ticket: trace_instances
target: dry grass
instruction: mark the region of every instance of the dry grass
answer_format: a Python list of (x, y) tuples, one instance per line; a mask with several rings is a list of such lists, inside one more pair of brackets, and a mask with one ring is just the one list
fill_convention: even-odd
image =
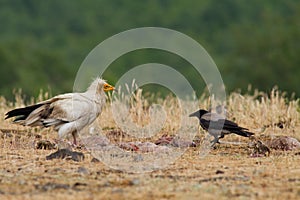
[[(1, 120), (0, 143), (1, 147), (0, 174), (0, 199), (7, 199), (107, 199), (227, 199), (231, 198), (240, 199), (300, 199), (300, 160), (299, 151), (272, 151), (269, 157), (249, 157), (250, 150), (247, 145), (248, 140), (232, 135), (222, 139), (228, 141), (239, 141), (246, 142), (239, 145), (222, 144), (211, 150), (207, 156), (200, 157), (200, 147), (190, 148), (175, 162), (164, 169), (142, 174), (128, 173), (112, 169), (100, 162), (91, 162), (92, 157), (88, 151), (81, 150), (85, 155), (85, 160), (81, 162), (76, 162), (68, 160), (46, 160), (45, 157), (56, 150), (41, 150), (35, 149), (35, 145), (38, 140), (44, 139), (54, 141), (58, 136), (52, 129), (42, 129), (17, 126), (8, 121)], [(274, 89), (269, 95), (256, 91), (251, 95), (241, 95), (235, 92), (228, 96), (227, 107), (229, 118), (234, 120), (242, 126), (247, 127), (258, 135), (288, 135), (300, 139), (299, 100), (286, 100), (285, 95)], [(163, 100), (156, 100), (164, 109), (167, 117), (162, 130), (156, 135), (145, 140), (152, 141), (164, 134), (172, 135), (181, 125), (178, 117), (183, 109), (174, 97), (168, 97)], [(129, 115), (132, 123), (138, 123), (140, 127), (151, 126), (150, 102), (142, 96), (142, 92), (138, 91), (133, 98), (128, 100)], [(111, 107), (108, 103), (98, 120), (104, 134), (108, 134), (112, 130), (118, 130), (111, 114)], [(21, 96), (17, 93), (15, 103), (8, 102), (1, 96), (0, 101), (0, 115), (3, 116), (10, 109), (24, 105)], [(203, 96), (198, 103), (200, 108), (209, 108), (209, 100)], [(200, 128), (196, 137), (201, 137), (204, 133)], [(121, 141), (129, 140), (120, 133)], [(39, 100), (48, 96), (41, 95)], [(197, 128), (197, 123), (195, 119), (194, 124)], [(153, 116), (159, 114), (154, 112)]]

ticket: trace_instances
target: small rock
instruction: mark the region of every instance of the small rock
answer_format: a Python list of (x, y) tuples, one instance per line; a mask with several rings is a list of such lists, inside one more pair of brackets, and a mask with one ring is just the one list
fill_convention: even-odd
[(78, 173), (83, 174), (89, 174), (89, 171), (84, 167), (79, 167), (77, 171)]
[(72, 186), (74, 187), (83, 186), (87, 186), (89, 184), (77, 182)]
[(41, 139), (43, 137), (41, 135), (37, 134), (35, 136), (36, 139)]
[(110, 143), (110, 142), (106, 137), (102, 136), (89, 136), (91, 137), (82, 138), (81, 141), (83, 142), (84, 146), (86, 146), (89, 150), (96, 149), (102, 149), (104, 147), (109, 145)]
[(221, 170), (217, 170), (216, 173), (217, 174), (224, 174), (225, 172)]
[(79, 191), (81, 191), (85, 189), (86, 186), (87, 188), (88, 184), (79, 182), (77, 182), (73, 185), (72, 189)]
[(101, 161), (96, 158), (92, 158), (91, 162), (97, 163)]
[(79, 162), (80, 161), (84, 160), (84, 154), (80, 152), (70, 151), (72, 150), (66, 149), (60, 149), (55, 152), (47, 156), (46, 155), (46, 160), (59, 159), (71, 159), (71, 160)]
[(125, 191), (121, 188), (113, 188), (112, 191), (112, 193), (123, 193)]
[(139, 185), (140, 184), (140, 180), (138, 179), (134, 179), (132, 180), (131, 181), (131, 185)]
[(13, 134), (9, 132), (4, 132), (0, 131), (2, 132), (2, 136), (3, 140), (4, 138), (13, 137)]
[(36, 145), (36, 149), (38, 149), (51, 150), (56, 148), (56, 144), (51, 142), (48, 140), (40, 140), (42, 141), (38, 141)]
[(142, 155), (139, 154), (135, 156), (134, 155), (133, 160), (135, 162), (140, 162), (144, 160)]
[(49, 183), (47, 183), (43, 185), (37, 185), (36, 188), (39, 189), (43, 190), (44, 191), (48, 191), (56, 189), (69, 189), (70, 187), (69, 185), (65, 184)]

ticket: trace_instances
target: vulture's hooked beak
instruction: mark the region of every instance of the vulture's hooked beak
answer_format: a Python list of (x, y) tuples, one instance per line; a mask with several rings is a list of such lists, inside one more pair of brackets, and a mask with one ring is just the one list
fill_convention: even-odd
[(106, 92), (110, 91), (115, 90), (115, 88), (109, 84), (107, 83), (105, 83), (103, 87), (103, 90)]

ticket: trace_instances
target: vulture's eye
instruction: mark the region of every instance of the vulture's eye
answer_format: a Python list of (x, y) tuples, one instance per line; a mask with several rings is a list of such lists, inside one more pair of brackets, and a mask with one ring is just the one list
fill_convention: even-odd
[(110, 91), (116, 89), (114, 87), (106, 83), (105, 83), (103, 87), (104, 91)]

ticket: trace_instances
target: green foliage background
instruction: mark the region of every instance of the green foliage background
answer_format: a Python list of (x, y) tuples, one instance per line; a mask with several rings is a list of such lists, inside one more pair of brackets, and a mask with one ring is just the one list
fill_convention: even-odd
[[(29, 0), (0, 0), (0, 93), (9, 99), (13, 98), (13, 88), (22, 88), (27, 97), (32, 96), (37, 96), (41, 88), (51, 91), (52, 95), (72, 90), (74, 78), (81, 63), (89, 52), (98, 44), (110, 36), (132, 28), (151, 26), (170, 28), (186, 34), (199, 42), (208, 52), (215, 61), (221, 73), (228, 92), (239, 89), (245, 91), (250, 83), (255, 88), (268, 92), (275, 85), (291, 94), (295, 92), (298, 98), (300, 94), (299, 80), (300, 76), (300, 38), (300, 1), (294, 0), (212, 0), (200, 1), (164, 0), (130, 1), (112, 0), (89, 1), (53, 0), (49, 1)], [(123, 56), (114, 62), (103, 77), (113, 83), (126, 71), (137, 65), (150, 62), (157, 62), (172, 66), (187, 76), (200, 94), (205, 86), (201, 78), (188, 63), (174, 55), (166, 52), (150, 50), (141, 50)]]

